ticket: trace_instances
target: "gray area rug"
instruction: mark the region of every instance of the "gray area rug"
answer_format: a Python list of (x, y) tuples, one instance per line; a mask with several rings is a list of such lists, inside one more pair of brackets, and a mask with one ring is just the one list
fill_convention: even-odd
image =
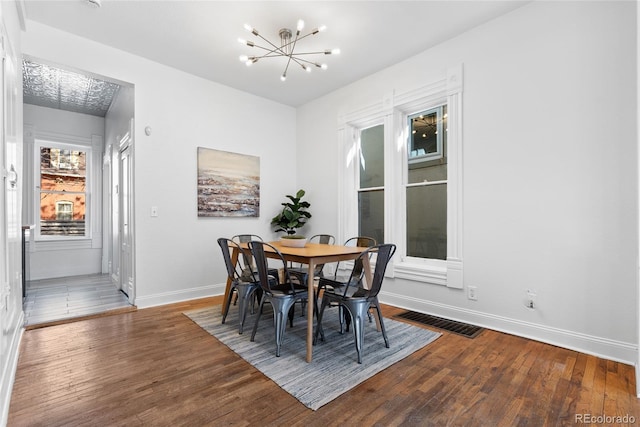
[(188, 311), (184, 314), (239, 355), (310, 409), (317, 409), (381, 371), (437, 339), (442, 334), (387, 318), (383, 319), (391, 348), (386, 349), (382, 334), (376, 330), (375, 322), (366, 323), (362, 364), (357, 364), (357, 356), (352, 332), (340, 335), (336, 309), (326, 309), (322, 323), (325, 331), (325, 342), (319, 342), (313, 349), (313, 362), (306, 363), (306, 317), (300, 317), (300, 308), (297, 304), (293, 328), (287, 327), (282, 345), (280, 358), (275, 356), (275, 337), (271, 307), (265, 307), (254, 342), (250, 341), (251, 332), (256, 318), (248, 313), (243, 335), (238, 334), (238, 306), (231, 306), (225, 324), (221, 324), (221, 305), (216, 306)]

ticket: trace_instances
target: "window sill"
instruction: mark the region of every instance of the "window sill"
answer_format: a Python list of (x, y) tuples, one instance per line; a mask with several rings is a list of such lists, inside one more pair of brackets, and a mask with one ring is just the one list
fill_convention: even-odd
[(92, 249), (92, 239), (88, 238), (74, 238), (67, 240), (36, 240), (34, 243), (34, 251), (51, 251), (58, 250), (81, 249)]
[(443, 260), (442, 265), (436, 265), (431, 263), (423, 262), (419, 260), (403, 259), (402, 261), (394, 265), (394, 277), (437, 285), (447, 286), (447, 269), (446, 264)]

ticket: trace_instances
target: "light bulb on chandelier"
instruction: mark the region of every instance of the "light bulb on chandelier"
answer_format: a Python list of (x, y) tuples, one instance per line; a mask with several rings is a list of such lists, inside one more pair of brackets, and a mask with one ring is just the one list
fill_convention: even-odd
[(328, 69), (327, 64), (315, 62), (304, 58), (310, 55), (335, 55), (340, 53), (340, 49), (328, 49), (320, 51), (302, 52), (296, 52), (295, 49), (299, 41), (309, 36), (315, 35), (326, 30), (326, 26), (321, 26), (304, 35), (301, 36), (301, 32), (304, 28), (304, 20), (298, 20), (294, 37), (292, 30), (285, 28), (279, 29), (280, 42), (279, 46), (262, 36), (257, 29), (247, 24), (243, 27), (253, 35), (263, 40), (269, 45), (268, 47), (262, 46), (251, 41), (240, 38), (238, 40), (241, 44), (262, 50), (264, 54), (252, 56), (246, 55), (241, 55), (239, 59), (248, 66), (250, 66), (262, 59), (280, 57), (286, 58), (287, 60), (284, 70), (280, 77), (281, 81), (285, 81), (287, 77), (287, 72), (292, 62), (297, 64), (304, 70), (309, 73), (314, 66), (323, 70)]

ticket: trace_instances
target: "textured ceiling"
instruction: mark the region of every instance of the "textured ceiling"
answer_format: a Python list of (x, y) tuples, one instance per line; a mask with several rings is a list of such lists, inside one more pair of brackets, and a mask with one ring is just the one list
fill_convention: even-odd
[(92, 77), (28, 60), (23, 60), (23, 102), (29, 104), (104, 117), (107, 112), (114, 97), (119, 89), (119, 85)]

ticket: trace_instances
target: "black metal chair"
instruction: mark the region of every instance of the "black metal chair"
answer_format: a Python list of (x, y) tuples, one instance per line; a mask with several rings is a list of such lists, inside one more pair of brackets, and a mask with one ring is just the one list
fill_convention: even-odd
[[(289, 270), (290, 275), (297, 277), (297, 278), (301, 284), (306, 284), (308, 279), (308, 268), (306, 268), (302, 265), (295, 267), (290, 267)], [(322, 244), (334, 244), (335, 240), (334, 236), (327, 234), (317, 234), (308, 239), (308, 242)], [(317, 264), (314, 269), (314, 277), (324, 277), (323, 271), (324, 267), (324, 264)], [(317, 313), (318, 306), (317, 305), (317, 292), (314, 295), (314, 313)], [(303, 305), (302, 315), (304, 316), (305, 310)]]
[[(344, 308), (352, 321), (358, 362), (362, 364), (362, 352), (364, 336), (364, 319), (371, 307), (376, 309), (382, 334), (387, 348), (390, 348), (377, 296), (380, 292), (387, 266), (396, 249), (395, 244), (381, 244), (368, 249), (359, 256), (360, 263), (356, 262), (349, 278), (339, 293), (328, 289), (324, 292), (317, 322), (317, 326), (314, 338), (315, 343), (319, 335), (324, 342), (324, 333), (322, 325), (322, 317), (327, 306), (338, 305)], [(356, 266), (362, 265), (364, 257), (368, 257), (374, 253), (377, 254), (372, 282), (368, 288), (362, 286), (363, 269)], [(342, 315), (339, 322), (343, 323)]]
[(217, 241), (221, 249), (227, 272), (228, 278), (231, 282), (231, 288), (228, 296), (226, 300), (223, 312), (222, 322), (224, 325), (234, 295), (236, 295), (239, 305), (238, 317), (239, 321), (239, 334), (243, 334), (243, 328), (249, 303), (253, 296), (260, 286), (258, 280), (251, 269), (249, 264), (249, 277), (254, 279), (246, 280), (246, 275), (243, 275), (243, 266), (238, 263), (234, 264), (231, 258), (231, 250), (238, 250), (240, 254), (243, 254), (242, 250), (238, 243), (226, 238), (219, 238)]
[[(321, 291), (328, 289), (335, 293), (340, 293), (340, 290), (344, 289), (345, 284), (349, 279), (349, 277), (340, 278), (338, 275), (340, 263), (336, 263), (333, 279), (321, 277), (318, 284), (317, 294), (321, 296)], [(344, 246), (371, 247), (376, 246), (376, 240), (373, 238), (365, 236), (359, 236), (350, 238), (345, 241)], [(339, 314), (341, 321), (341, 333), (344, 333), (344, 323), (347, 325), (346, 329), (348, 332), (350, 323), (348, 316), (343, 323), (342, 319), (346, 318), (342, 312), (342, 307), (339, 307)], [(353, 270), (361, 273), (363, 268), (362, 259), (358, 258), (354, 262)], [(369, 319), (371, 322), (371, 318), (369, 315)]]
[(263, 238), (261, 236), (252, 234), (239, 234), (234, 236), (230, 239), (237, 243), (247, 243), (254, 240), (261, 241), (263, 241)]
[[(344, 246), (352, 246), (369, 248), (375, 246), (377, 243), (375, 239), (371, 237), (363, 236), (358, 236), (349, 238), (345, 241)], [(340, 263), (337, 263), (336, 268), (334, 274), (334, 280), (341, 280), (338, 278), (338, 274)]]
[[(318, 234), (309, 238), (308, 242), (312, 243), (325, 244), (329, 244), (331, 245), (335, 243), (335, 237), (329, 234)], [(308, 274), (308, 269), (302, 265), (295, 267), (289, 267), (290, 274), (295, 275), (300, 278), (300, 282), (306, 283), (307, 278)], [(314, 277), (324, 277), (323, 272), (324, 264), (319, 264), (315, 266), (314, 273)]]
[[(308, 299), (307, 284), (296, 283), (297, 279), (293, 280), (289, 273), (285, 259), (278, 249), (268, 243), (257, 241), (252, 241), (248, 244), (255, 260), (260, 285), (263, 292), (258, 312), (250, 341), (254, 341), (258, 326), (265, 302), (269, 302), (273, 308), (273, 312), (275, 329), (276, 351), (276, 356), (280, 357), (280, 350), (286, 327), (285, 314), (287, 312), (291, 325), (293, 321), (293, 307), (296, 302)], [(280, 284), (277, 278), (269, 275), (268, 270), (267, 258), (265, 254), (265, 247), (276, 253), (279, 260), (282, 264), (284, 282)]]
[[(243, 251), (242, 256), (237, 259), (241, 266), (242, 276), (245, 281), (249, 281), (252, 280), (258, 282), (258, 278), (253, 256)], [(261, 236), (253, 234), (239, 234), (232, 237), (231, 239), (238, 244), (246, 244), (252, 241), (264, 241)], [(277, 278), (278, 276), (278, 269), (269, 269), (269, 274)], [(259, 288), (255, 295), (259, 300), (262, 292)], [(236, 296), (234, 303), (235, 306), (238, 297)]]
[[(237, 262), (241, 263), (243, 276), (246, 279), (250, 279), (249, 275), (256, 272), (255, 270), (252, 256), (242, 251), (242, 255)], [(231, 240), (238, 244), (245, 244), (249, 242), (254, 240), (259, 241), (263, 241), (262, 237), (258, 235), (250, 234), (240, 234), (232, 237), (231, 236)], [(256, 274), (256, 280), (257, 278), (257, 272)]]

